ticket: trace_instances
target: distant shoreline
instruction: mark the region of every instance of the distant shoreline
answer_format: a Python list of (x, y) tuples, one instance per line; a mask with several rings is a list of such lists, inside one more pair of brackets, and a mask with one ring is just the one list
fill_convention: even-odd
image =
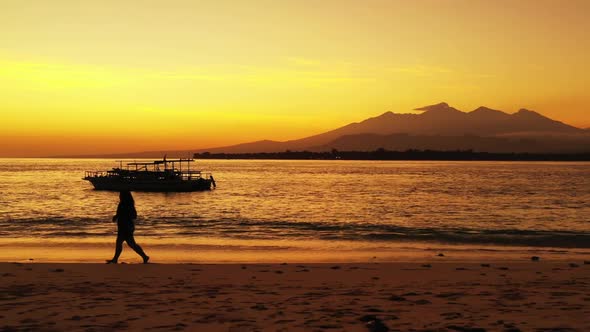
[(422, 150), (392, 151), (381, 149), (373, 151), (339, 151), (335, 150), (328, 152), (292, 151), (264, 153), (211, 153), (207, 152), (194, 154), (194, 159), (252, 159), (275, 160), (352, 160), (401, 161), (405, 160), (414, 161), (590, 161), (590, 153), (570, 153), (566, 154), (548, 153), (495, 153), (467, 151), (444, 151)]
[(244, 153), (213, 153), (209, 152), (191, 153), (184, 151), (180, 154), (175, 151), (159, 151), (159, 154), (149, 154), (144, 152), (124, 154), (78, 155), (11, 157), (0, 157), (0, 159), (121, 159), (125, 160), (138, 159), (153, 159), (160, 160), (165, 156), (169, 158), (186, 158), (191, 156), (196, 159), (249, 160), (344, 160), (407, 161), (557, 161), (580, 161), (585, 162), (590, 160), (590, 152), (572, 153), (540, 153), (518, 152), (479, 152), (468, 150), (441, 151), (437, 150), (420, 150), (414, 149), (403, 151), (397, 151), (382, 149), (371, 151), (339, 151), (335, 149), (331, 151), (316, 152), (308, 151), (295, 151)]

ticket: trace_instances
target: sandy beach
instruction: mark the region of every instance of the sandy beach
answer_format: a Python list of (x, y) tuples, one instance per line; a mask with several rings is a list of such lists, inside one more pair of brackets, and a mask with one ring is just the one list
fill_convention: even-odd
[(447, 262), (434, 259), (423, 263), (277, 264), (128, 264), (0, 263), (0, 329), (5, 331), (20, 330), (102, 331), (107, 330), (278, 331), (520, 331), (590, 331), (590, 265), (575, 261), (471, 262)]

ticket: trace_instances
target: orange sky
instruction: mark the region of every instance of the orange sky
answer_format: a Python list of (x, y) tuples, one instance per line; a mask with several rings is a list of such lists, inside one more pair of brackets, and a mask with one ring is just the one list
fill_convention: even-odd
[(54, 0), (50, 1), (5, 1), (0, 7), (0, 156), (35, 156), (151, 150), (204, 148), (262, 139), (294, 139), (321, 132), (389, 111), (408, 112), (416, 107), (444, 101), (467, 112), (481, 105), (512, 112), (524, 107), (576, 126), (590, 127), (589, 106), (590, 32), (590, 1), (440, 1), (352, 0), (216, 1), (102, 1), (90, 2)]

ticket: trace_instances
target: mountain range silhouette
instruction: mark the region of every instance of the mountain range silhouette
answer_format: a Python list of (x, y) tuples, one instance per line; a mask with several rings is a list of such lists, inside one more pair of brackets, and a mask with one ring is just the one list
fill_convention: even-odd
[(454, 150), (471, 150), (483, 152), (575, 153), (590, 152), (590, 130), (578, 128), (546, 117), (534, 111), (522, 109), (512, 114), (482, 106), (470, 112), (463, 112), (443, 102), (437, 104), (416, 108), (421, 114), (410, 114), (386, 112), (378, 116), (356, 123), (352, 123), (324, 133), (295, 140), (283, 141), (264, 140), (223, 147), (185, 151), (155, 151), (110, 155), (101, 155), (101, 157), (160, 157), (165, 154), (183, 156), (193, 152), (230, 153), (249, 153), (293, 151), (328, 151), (335, 149), (346, 151), (370, 151), (380, 148), (403, 151), (409, 149)]

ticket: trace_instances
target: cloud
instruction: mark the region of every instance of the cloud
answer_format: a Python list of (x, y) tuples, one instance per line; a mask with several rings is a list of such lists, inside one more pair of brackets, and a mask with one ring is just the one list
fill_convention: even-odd
[(100, 65), (69, 63), (41, 62), (0, 60), (0, 83), (9, 86), (11, 82), (19, 82), (23, 88), (31, 90), (81, 89), (99, 88), (160, 85), (162, 81), (181, 82), (202, 82), (215, 85), (237, 85), (274, 87), (284, 85), (320, 88), (329, 88), (336, 84), (367, 83), (383, 76), (383, 71), (377, 67), (358, 65), (345, 62), (323, 62), (306, 58), (292, 57), (281, 63), (266, 65), (213, 64), (198, 67), (192, 66), (167, 69), (136, 68), (108, 65)]

